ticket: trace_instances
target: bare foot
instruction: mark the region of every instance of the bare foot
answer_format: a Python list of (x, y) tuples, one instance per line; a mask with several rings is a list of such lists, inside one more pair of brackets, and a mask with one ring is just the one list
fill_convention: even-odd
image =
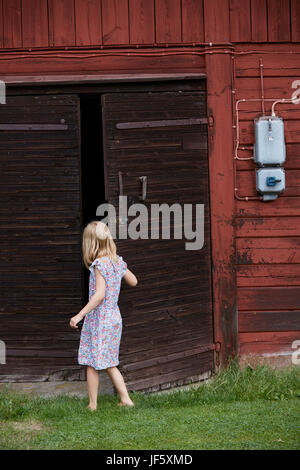
[(122, 406), (134, 407), (135, 406), (133, 402), (132, 401), (132, 400), (127, 401), (129, 400), (125, 401), (119, 401), (121, 402), (117, 405)]
[(91, 411), (96, 411), (97, 407), (93, 407), (89, 405), (88, 404), (87, 409), (89, 409)]

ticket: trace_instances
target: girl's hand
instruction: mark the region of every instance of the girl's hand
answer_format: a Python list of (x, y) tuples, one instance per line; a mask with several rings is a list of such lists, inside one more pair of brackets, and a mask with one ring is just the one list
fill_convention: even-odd
[(83, 319), (83, 316), (79, 314), (77, 314), (77, 315), (71, 318), (70, 323), (69, 323), (72, 328), (78, 328), (77, 324)]

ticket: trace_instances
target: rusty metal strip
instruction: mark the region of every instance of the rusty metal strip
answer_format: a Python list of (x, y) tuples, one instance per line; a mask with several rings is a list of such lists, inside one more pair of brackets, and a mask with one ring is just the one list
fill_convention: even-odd
[(64, 124), (0, 124), (0, 130), (52, 130), (66, 130), (68, 129), (68, 125)]
[(165, 120), (148, 121), (132, 122), (117, 123), (115, 128), (122, 129), (128, 129), (141, 128), (156, 127), (179, 126), (193, 125), (202, 124), (207, 124), (208, 121), (207, 118), (192, 118), (188, 119)]

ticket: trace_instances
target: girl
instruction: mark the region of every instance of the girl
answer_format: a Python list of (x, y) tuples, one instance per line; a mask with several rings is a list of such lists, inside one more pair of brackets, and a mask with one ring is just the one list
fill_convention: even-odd
[(78, 328), (77, 324), (85, 317), (81, 333), (78, 355), (78, 363), (87, 366), (87, 381), (89, 397), (89, 410), (96, 410), (97, 406), (98, 386), (99, 381), (98, 370), (106, 370), (120, 396), (120, 406), (135, 406), (130, 398), (122, 375), (116, 366), (119, 364), (119, 348), (122, 330), (122, 320), (118, 304), (118, 300), (122, 277), (129, 286), (137, 286), (137, 278), (127, 267), (126, 262), (116, 252), (116, 247), (108, 227), (103, 222), (93, 221), (86, 226), (83, 233), (83, 258), (85, 266), (90, 270), (89, 287), (89, 301), (83, 309), (70, 320), (70, 327)]

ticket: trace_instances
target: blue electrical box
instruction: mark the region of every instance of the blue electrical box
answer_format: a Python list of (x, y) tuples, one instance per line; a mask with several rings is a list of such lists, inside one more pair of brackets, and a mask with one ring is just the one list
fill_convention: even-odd
[(277, 198), (279, 193), (281, 193), (285, 188), (285, 172), (283, 168), (277, 167), (267, 167), (263, 168), (256, 169), (256, 185), (257, 191), (263, 194), (263, 201), (272, 200)]
[(286, 154), (284, 132), (284, 124), (282, 118), (275, 116), (262, 116), (254, 120), (255, 126), (254, 160), (258, 166), (266, 166), (270, 165), (275, 166), (283, 164), (286, 159)]

